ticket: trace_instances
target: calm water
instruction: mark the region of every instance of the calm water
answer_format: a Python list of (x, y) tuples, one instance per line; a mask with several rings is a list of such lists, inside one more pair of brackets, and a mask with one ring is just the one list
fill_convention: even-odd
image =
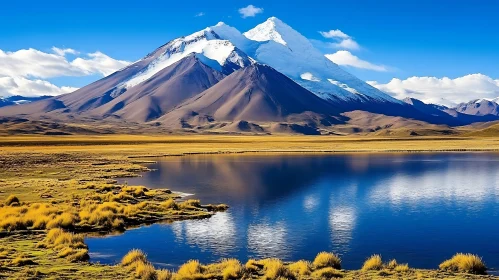
[(226, 257), (235, 257), (243, 261), (249, 258), (278, 257), (286, 260), (311, 259), (319, 252), (324, 250), (339, 253), (346, 269), (358, 269), (366, 257), (378, 252), (387, 260), (393, 258), (417, 268), (436, 268), (440, 262), (457, 252), (479, 253), (491, 268), (499, 268), (499, 154), (462, 153), (458, 154), (349, 155), (283, 155), (195, 156), (168, 158), (152, 165), (157, 171), (147, 173), (141, 178), (127, 179), (129, 184), (163, 187), (192, 194), (204, 203), (228, 203), (232, 209), (203, 220), (175, 222), (171, 224), (158, 224), (128, 231), (118, 236), (87, 239), (93, 261), (104, 263), (117, 263), (132, 247), (144, 250), (154, 265), (175, 268), (190, 259), (194, 258), (206, 263)]

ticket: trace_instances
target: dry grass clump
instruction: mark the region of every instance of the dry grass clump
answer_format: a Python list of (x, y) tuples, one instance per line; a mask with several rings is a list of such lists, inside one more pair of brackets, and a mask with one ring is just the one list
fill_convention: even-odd
[(331, 267), (337, 269), (341, 269), (341, 259), (336, 255), (332, 253), (326, 252), (320, 252), (316, 257), (313, 262), (314, 267), (317, 269), (328, 267)]
[(320, 269), (316, 270), (312, 273), (312, 277), (321, 279), (340, 278), (344, 276), (344, 275), (341, 271), (331, 267), (327, 267)]
[(199, 261), (195, 260), (191, 260), (179, 267), (175, 277), (177, 277), (181, 279), (202, 279), (203, 268)]
[(130, 251), (122, 258), (121, 263), (122, 266), (129, 266), (138, 262), (147, 262), (147, 258), (144, 252), (140, 250), (136, 249), (134, 249)]
[(312, 264), (308, 261), (303, 260), (299, 260), (299, 261), (292, 263), (288, 265), (289, 270), (298, 276), (303, 276), (310, 275), (310, 274), (312, 270)]
[(5, 205), (8, 206), (16, 205), (20, 205), (20, 200), (14, 195), (9, 195), (9, 198), (8, 196), (6, 200), (5, 198)]
[(145, 280), (156, 280), (157, 278), (157, 273), (155, 269), (152, 264), (148, 263), (140, 262), (135, 266), (135, 276), (138, 278)]
[[(128, 271), (134, 271), (135, 277), (146, 280), (152, 280), (158, 279), (158, 273), (150, 262), (147, 261), (146, 255), (142, 251), (137, 249), (133, 249), (122, 258), (121, 262), (121, 266), (125, 267)], [(165, 272), (160, 272), (163, 278), (165, 276)], [(168, 279), (167, 277), (163, 279)]]
[(122, 192), (125, 192), (131, 194), (132, 196), (137, 198), (146, 196), (146, 192), (150, 191), (145, 187), (143, 186), (126, 186), (121, 188)]
[(167, 200), (161, 203), (160, 202), (160, 207), (164, 209), (174, 209), (174, 210), (178, 209), (178, 207), (176, 203), (173, 199), (171, 199), (171, 198)]
[(394, 259), (391, 260), (384, 266), (388, 269), (396, 269), (394, 268), (398, 266), (398, 262)]
[(201, 207), (200, 200), (190, 199), (179, 203), (178, 205), (180, 209), (192, 209), (199, 208)]
[(438, 266), (442, 270), (448, 271), (468, 273), (477, 274), (486, 274), (487, 269), (482, 259), (478, 255), (468, 254), (459, 253), (454, 255), (451, 259), (445, 261)]
[(293, 279), (295, 278), (294, 274), (285, 266), (281, 260), (274, 258), (270, 258), (268, 259), (264, 259), (259, 262), (263, 265), (264, 270), (264, 274), (263, 279), (279, 279), (277, 278)]
[(242, 265), (239, 260), (235, 259), (225, 259), (218, 263), (208, 265), (203, 267), (204, 273), (206, 275), (212, 275), (221, 276), (224, 280), (229, 279), (240, 279), (243, 275), (245, 271)]
[(400, 264), (398, 265), (393, 269), (397, 272), (402, 272), (400, 273), (408, 272), (410, 269), (408, 265), (409, 264)]
[(67, 209), (69, 207), (65, 206), (61, 209), (51, 204), (45, 203), (35, 203), (28, 206), (17, 207), (11, 206), (7, 206), (0, 208), (0, 229), (11, 231), (29, 229), (45, 229), (49, 223), (51, 227), (70, 227), (75, 222), (73, 213), (65, 213), (63, 209)]
[(262, 268), (264, 266), (260, 264), (259, 263), (257, 260), (251, 259), (247, 261), (245, 265), (245, 270), (249, 272), (255, 272)]
[(58, 251), (58, 257), (67, 259), (72, 262), (83, 262), (89, 260), (88, 249), (84, 242), (83, 236), (79, 234), (74, 234), (63, 230), (59, 228), (55, 228), (50, 230), (44, 240), (40, 247), (51, 248)]
[(361, 270), (365, 271), (374, 270), (379, 270), (383, 269), (383, 264), (381, 256), (376, 254), (377, 255), (373, 255), (366, 260), (363, 265)]
[(169, 280), (173, 279), (173, 274), (168, 270), (161, 269), (156, 271), (156, 280)]

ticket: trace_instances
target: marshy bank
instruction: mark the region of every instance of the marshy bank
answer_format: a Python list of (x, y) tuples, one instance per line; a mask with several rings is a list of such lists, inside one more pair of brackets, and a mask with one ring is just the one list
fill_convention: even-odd
[(185, 200), (179, 195), (167, 189), (149, 189), (142, 186), (129, 186), (125, 184), (119, 184), (112, 178), (139, 176), (138, 172), (149, 171), (146, 167), (140, 166), (142, 162), (98, 156), (94, 154), (73, 153), (46, 153), (42, 150), (37, 152), (2, 153), (0, 160), (0, 277), (19, 279), (32, 276), (36, 279), (46, 277), (71, 278), (76, 271), (80, 278), (100, 277), (114, 278), (120, 270), (89, 263), (88, 247), (84, 242), (84, 234), (93, 233), (104, 234), (117, 231), (124, 231), (129, 227), (166, 221), (207, 218), (211, 216), (217, 211), (224, 211), (229, 207), (223, 204), (209, 205), (201, 205), (199, 200)]

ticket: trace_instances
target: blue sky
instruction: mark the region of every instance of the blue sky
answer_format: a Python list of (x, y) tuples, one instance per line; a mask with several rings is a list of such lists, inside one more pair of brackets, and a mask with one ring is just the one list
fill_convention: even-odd
[[(11, 53), (21, 49), (32, 48), (49, 53), (52, 47), (75, 49), (81, 53), (91, 53), (99, 51), (117, 60), (135, 61), (173, 38), (189, 34), (222, 21), (242, 31), (246, 31), (272, 16), (276, 16), (310, 39), (328, 42), (319, 32), (338, 29), (350, 36), (360, 45), (360, 49), (349, 51), (354, 55), (373, 64), (386, 66), (389, 71), (375, 71), (345, 66), (347, 70), (364, 80), (374, 80), (384, 84), (394, 78), (405, 79), (412, 76), (428, 76), (457, 78), (468, 74), (481, 73), (495, 79), (499, 79), (499, 1), (489, 0), (474, 1), (444, 0), (409, 0), (319, 1), (315, 0), (301, 1), (242, 1), (238, 0), (224, 1), (154, 1), (150, 0), (134, 1), (62, 1), (58, 0), (40, 1), (5, 1), (0, 11), (0, 50)], [(58, 86), (65, 85), (79, 87), (98, 78), (99, 74), (90, 74), (85, 77), (50, 77), (46, 79)], [(237, 10), (250, 4), (264, 10), (253, 17), (242, 18)], [(326, 53), (333, 53), (339, 49), (322, 50)], [(203, 16), (195, 16), (201, 12)]]

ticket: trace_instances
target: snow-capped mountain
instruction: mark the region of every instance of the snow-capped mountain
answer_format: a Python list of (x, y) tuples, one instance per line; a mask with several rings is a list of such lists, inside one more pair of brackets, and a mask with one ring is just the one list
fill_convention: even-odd
[(250, 65), (252, 61), (245, 53), (240, 50), (230, 41), (221, 39), (219, 35), (214, 32), (212, 28), (207, 28), (190, 35), (173, 40), (160, 48), (146, 58), (154, 57), (146, 68), (129, 79), (123, 82), (123, 86), (127, 88), (133, 87), (149, 79), (163, 69), (177, 62), (191, 54), (196, 54), (196, 57), (205, 64), (218, 71), (225, 74), (229, 74), (240, 68)]
[(211, 29), (222, 38), (229, 40), (251, 57), (259, 62), (267, 64), (289, 77), (299, 84), (325, 99), (335, 101), (387, 102), (400, 104), (404, 103), (382, 92), (347, 72), (328, 59), (318, 50), (312, 44), (308, 39), (277, 18), (271, 17), (265, 22), (242, 34), (236, 29), (221, 23)]
[(306, 37), (273, 16), (263, 23), (244, 33), (223, 23), (215, 25), (189, 35), (172, 40), (134, 63), (104, 78), (71, 93), (27, 104), (2, 108), (0, 116), (43, 116), (76, 119), (82, 117), (94, 120), (117, 119), (138, 122), (149, 122), (159, 125), (172, 125), (176, 128), (223, 127), (232, 122), (256, 128), (258, 122), (279, 127), (292, 127), (297, 124), (310, 130), (319, 131), (318, 126), (329, 126), (346, 120), (342, 112), (360, 110), (392, 116), (399, 116), (440, 124), (458, 123), (451, 117), (442, 118), (442, 114), (432, 114), (396, 99), (350, 74), (324, 56)]
[(13, 95), (15, 96), (0, 97), (0, 107), (25, 104), (45, 99), (52, 97), (50, 96), (38, 96), (28, 97), (17, 95)]
[(454, 109), (458, 112), (465, 114), (472, 115), (483, 116), (488, 115), (492, 115), (499, 116), (499, 105), (497, 102), (497, 98), (491, 100), (483, 99), (478, 99), (465, 103), (458, 104)]

